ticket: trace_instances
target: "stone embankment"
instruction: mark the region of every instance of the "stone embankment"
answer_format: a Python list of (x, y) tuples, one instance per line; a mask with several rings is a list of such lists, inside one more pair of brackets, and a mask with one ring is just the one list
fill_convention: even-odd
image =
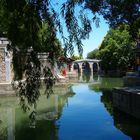
[(130, 115), (139, 119), (140, 119), (140, 87), (124, 87), (120, 88), (115, 88), (113, 92), (113, 103), (114, 107), (115, 107), (124, 112), (130, 114)]
[(0, 83), (0, 96), (15, 96), (16, 94), (12, 87), (13, 86), (9, 83)]

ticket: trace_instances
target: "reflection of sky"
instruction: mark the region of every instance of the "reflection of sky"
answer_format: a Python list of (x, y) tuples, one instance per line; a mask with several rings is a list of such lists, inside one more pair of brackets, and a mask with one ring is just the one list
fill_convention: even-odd
[[(9, 134), (15, 135), (15, 140), (45, 140), (43, 139), (52, 140), (130, 140), (130, 138), (124, 134), (114, 126), (114, 122), (112, 118), (106, 109), (101, 101), (102, 92), (96, 92), (88, 88), (89, 84), (79, 84), (72, 86), (72, 90), (75, 94), (69, 97), (70, 94), (65, 94), (64, 89), (65, 88), (57, 89), (63, 92), (58, 93), (59, 98), (54, 93), (50, 98), (46, 99), (46, 96), (42, 96), (39, 101), (37, 107), (38, 111), (38, 115), (46, 115), (48, 112), (48, 115), (55, 114), (55, 112), (61, 114), (57, 121), (47, 120), (43, 117), (42, 119), (37, 120), (37, 128), (33, 129), (29, 127), (29, 122), (28, 115), (23, 113), (19, 107), (17, 103), (16, 98), (8, 98), (5, 100), (0, 99), (0, 104), (3, 104), (0, 107), (0, 131), (3, 126), (7, 129), (4, 125), (1, 126), (3, 122), (10, 121), (8, 126), (10, 126), (8, 129), (10, 133)], [(125, 119), (123, 123), (122, 119), (121, 121), (117, 123), (120, 127), (124, 125), (124, 127), (135, 126), (135, 124), (131, 122), (130, 125)], [(11, 127), (11, 123), (13, 123), (13, 128)], [(67, 106), (66, 104), (67, 101)], [(10, 107), (12, 108), (7, 108)], [(13, 107), (13, 112), (12, 110)]]
[(62, 117), (61, 117), (57, 123), (60, 127), (59, 128), (59, 136), (61, 140), (131, 140), (120, 131), (114, 127), (112, 118), (109, 114), (104, 107), (104, 106), (100, 101), (100, 96), (103, 94), (99, 93), (96, 93), (88, 88), (88, 84), (79, 84), (81, 85), (77, 85), (73, 86), (73, 90), (76, 94), (74, 97), (69, 99), (68, 102), (68, 106), (64, 108)]

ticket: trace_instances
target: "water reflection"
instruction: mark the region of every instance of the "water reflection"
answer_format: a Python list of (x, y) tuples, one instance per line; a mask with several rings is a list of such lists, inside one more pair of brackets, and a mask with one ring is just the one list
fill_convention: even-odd
[(106, 109), (110, 114), (113, 118), (115, 127), (122, 131), (125, 135), (129, 136), (133, 139), (131, 140), (139, 140), (140, 138), (140, 120), (133, 117), (132, 116), (125, 113), (113, 107), (113, 101), (112, 103), (113, 98), (111, 90), (103, 90), (101, 98), (101, 102), (103, 102)]
[[(90, 89), (95, 90), (99, 92), (102, 92), (101, 101), (104, 105), (105, 108), (113, 118), (114, 124), (115, 127), (120, 130), (126, 135), (131, 137), (132, 140), (140, 140), (140, 119), (137, 119), (132, 116), (121, 111), (115, 108), (113, 104), (113, 100), (112, 87), (117, 86), (121, 86), (123, 85), (121, 80), (118, 78), (119, 79), (114, 78), (116, 79), (108, 78), (104, 78), (106, 79), (102, 79), (102, 83), (99, 85), (89, 85)], [(109, 82), (110, 81), (112, 82)]]
[(74, 96), (75, 93), (70, 88), (68, 92), (67, 86), (62, 88), (55, 88), (53, 96), (52, 94), (48, 100), (46, 96), (42, 96), (38, 102), (37, 111), (37, 117), (36, 126), (35, 128), (31, 128), (29, 124), (30, 124), (30, 121), (28, 117), (28, 114), (23, 113), (19, 106), (18, 101), (17, 99), (13, 97), (11, 99), (11, 97), (0, 99), (0, 140), (46, 140), (44, 139), (51, 140), (58, 140), (58, 134), (59, 126), (54, 122), (60, 118), (62, 111), (63, 107), (68, 104), (68, 98)]
[[(112, 87), (117, 86), (122, 86), (122, 80), (118, 78), (103, 78), (98, 81), (98, 75), (95, 79), (94, 75), (93, 77), (94, 82), (87, 84), (77, 84), (68, 89), (67, 87), (59, 87), (55, 88), (54, 93), (47, 100), (45, 96), (42, 96), (38, 102), (37, 111), (37, 119), (35, 128), (31, 128), (29, 124), (28, 114), (24, 114), (20, 108), (18, 104), (18, 100), (15, 98), (0, 98), (0, 140), (54, 140), (101, 140), (140, 140), (140, 121), (114, 108), (113, 104)], [(87, 79), (89, 80), (89, 76)]]
[(99, 75), (96, 73), (94, 73), (85, 69), (83, 70), (82, 71), (78, 73), (78, 82), (83, 83), (90, 83), (101, 82), (101, 80), (100, 75)]

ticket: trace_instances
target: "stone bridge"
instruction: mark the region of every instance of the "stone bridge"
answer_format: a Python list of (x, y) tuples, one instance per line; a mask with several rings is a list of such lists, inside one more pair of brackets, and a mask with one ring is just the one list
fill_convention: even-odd
[(75, 70), (74, 69), (74, 65), (77, 64), (79, 68), (79, 69), (81, 73), (85, 64), (89, 65), (89, 67), (91, 71), (92, 72), (93, 72), (94, 66), (95, 64), (96, 66), (97, 73), (100, 69), (100, 67), (99, 62), (102, 60), (92, 59), (78, 59), (80, 60), (73, 61), (71, 68), (71, 71)]

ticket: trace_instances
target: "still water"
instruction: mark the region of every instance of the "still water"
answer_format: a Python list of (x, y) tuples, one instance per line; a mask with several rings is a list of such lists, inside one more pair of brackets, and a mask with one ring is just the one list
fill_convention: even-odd
[(17, 97), (8, 97), (0, 98), (0, 140), (140, 140), (140, 121), (114, 108), (113, 109), (112, 94), (112, 87), (122, 86), (122, 80), (117, 78), (103, 78), (95, 77), (94, 81), (87, 83), (78, 83), (71, 86), (56, 87), (53, 94), (47, 99), (45, 95), (41, 96), (37, 106), (37, 118), (36, 122), (35, 127), (31, 127), (28, 115), (24, 113), (20, 108)]

